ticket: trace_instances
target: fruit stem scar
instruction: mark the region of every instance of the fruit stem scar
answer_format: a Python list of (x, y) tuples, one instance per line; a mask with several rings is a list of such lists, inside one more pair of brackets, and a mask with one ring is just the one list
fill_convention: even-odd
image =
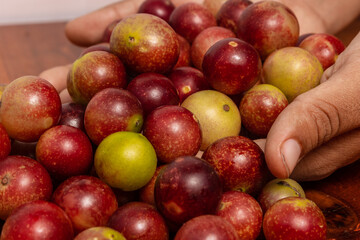
[(233, 47), (237, 47), (238, 45), (239, 44), (233, 41), (231, 41), (227, 44)]
[(132, 42), (136, 39), (132, 36), (129, 36), (129, 41)]
[(230, 109), (229, 105), (225, 104), (223, 106), (224, 111), (228, 112)]
[(7, 185), (8, 183), (8, 178), (5, 176), (4, 176), (1, 181), (2, 186), (3, 185)]

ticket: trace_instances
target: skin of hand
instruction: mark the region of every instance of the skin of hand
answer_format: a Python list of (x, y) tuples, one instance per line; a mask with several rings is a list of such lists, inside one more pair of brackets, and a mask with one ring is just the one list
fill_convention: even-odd
[[(335, 64), (324, 72), (321, 85), (297, 97), (280, 115), (269, 132), (267, 139), (261, 139), (255, 140), (264, 151), (268, 167), (275, 177), (284, 178), (290, 177), (299, 181), (323, 179), (337, 169), (356, 161), (360, 156), (360, 149), (357, 144), (360, 140), (360, 104), (357, 98), (360, 88), (360, 72), (358, 68), (360, 61), (360, 38), (359, 33), (344, 52), (340, 55)], [(341, 1), (335, 0), (277, 0), (290, 7), (298, 18), (300, 26), (300, 34), (320, 32), (336, 33), (348, 24), (360, 14), (360, 1), (356, 0)], [(125, 0), (113, 4), (70, 21), (66, 26), (65, 31), (66, 35), (70, 41), (77, 45), (86, 47), (98, 43), (102, 37), (103, 31), (107, 25), (113, 21), (135, 13), (143, 0)], [(48, 69), (39, 75), (56, 85), (63, 102), (71, 101), (64, 84), (70, 65)], [(173, 0), (175, 6), (188, 2), (194, 2), (202, 3), (204, 0)], [(252, 0), (256, 2), (260, 0)]]

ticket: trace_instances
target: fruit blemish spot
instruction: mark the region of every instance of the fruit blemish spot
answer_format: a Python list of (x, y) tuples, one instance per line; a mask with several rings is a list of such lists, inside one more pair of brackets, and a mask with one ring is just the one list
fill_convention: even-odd
[(230, 41), (228, 44), (233, 47), (237, 47), (238, 45), (239, 44), (233, 41)]
[(224, 105), (223, 106), (224, 111), (228, 112), (230, 109), (229, 105), (226, 104)]

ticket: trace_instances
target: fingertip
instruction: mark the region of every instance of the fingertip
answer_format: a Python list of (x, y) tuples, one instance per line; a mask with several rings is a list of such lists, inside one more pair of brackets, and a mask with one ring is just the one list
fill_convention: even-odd
[(40, 73), (39, 76), (40, 77), (46, 80), (52, 84), (58, 92), (60, 92), (67, 87), (66, 78), (67, 80), (67, 75), (71, 67), (71, 63), (67, 65), (61, 66), (57, 66), (46, 70)]

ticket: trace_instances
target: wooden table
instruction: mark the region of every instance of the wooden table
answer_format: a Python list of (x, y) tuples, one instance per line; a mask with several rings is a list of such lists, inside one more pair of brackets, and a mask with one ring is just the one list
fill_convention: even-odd
[[(64, 23), (50, 23), (48, 24), (22, 25), (20, 26), (0, 26), (0, 83), (6, 84), (17, 78), (24, 75), (38, 75), (41, 71), (55, 66), (67, 64), (73, 62), (79, 55), (82, 48), (72, 45), (66, 38), (64, 34)], [(358, 219), (360, 215), (360, 198), (359, 194), (360, 186), (360, 160), (350, 166), (341, 169), (322, 181), (303, 183), (304, 187), (307, 191), (307, 196), (317, 202), (323, 209), (326, 215), (331, 228), (329, 232), (329, 239), (360, 239), (360, 227)], [(360, 29), (360, 18), (357, 18), (352, 24), (337, 35), (347, 45)]]

